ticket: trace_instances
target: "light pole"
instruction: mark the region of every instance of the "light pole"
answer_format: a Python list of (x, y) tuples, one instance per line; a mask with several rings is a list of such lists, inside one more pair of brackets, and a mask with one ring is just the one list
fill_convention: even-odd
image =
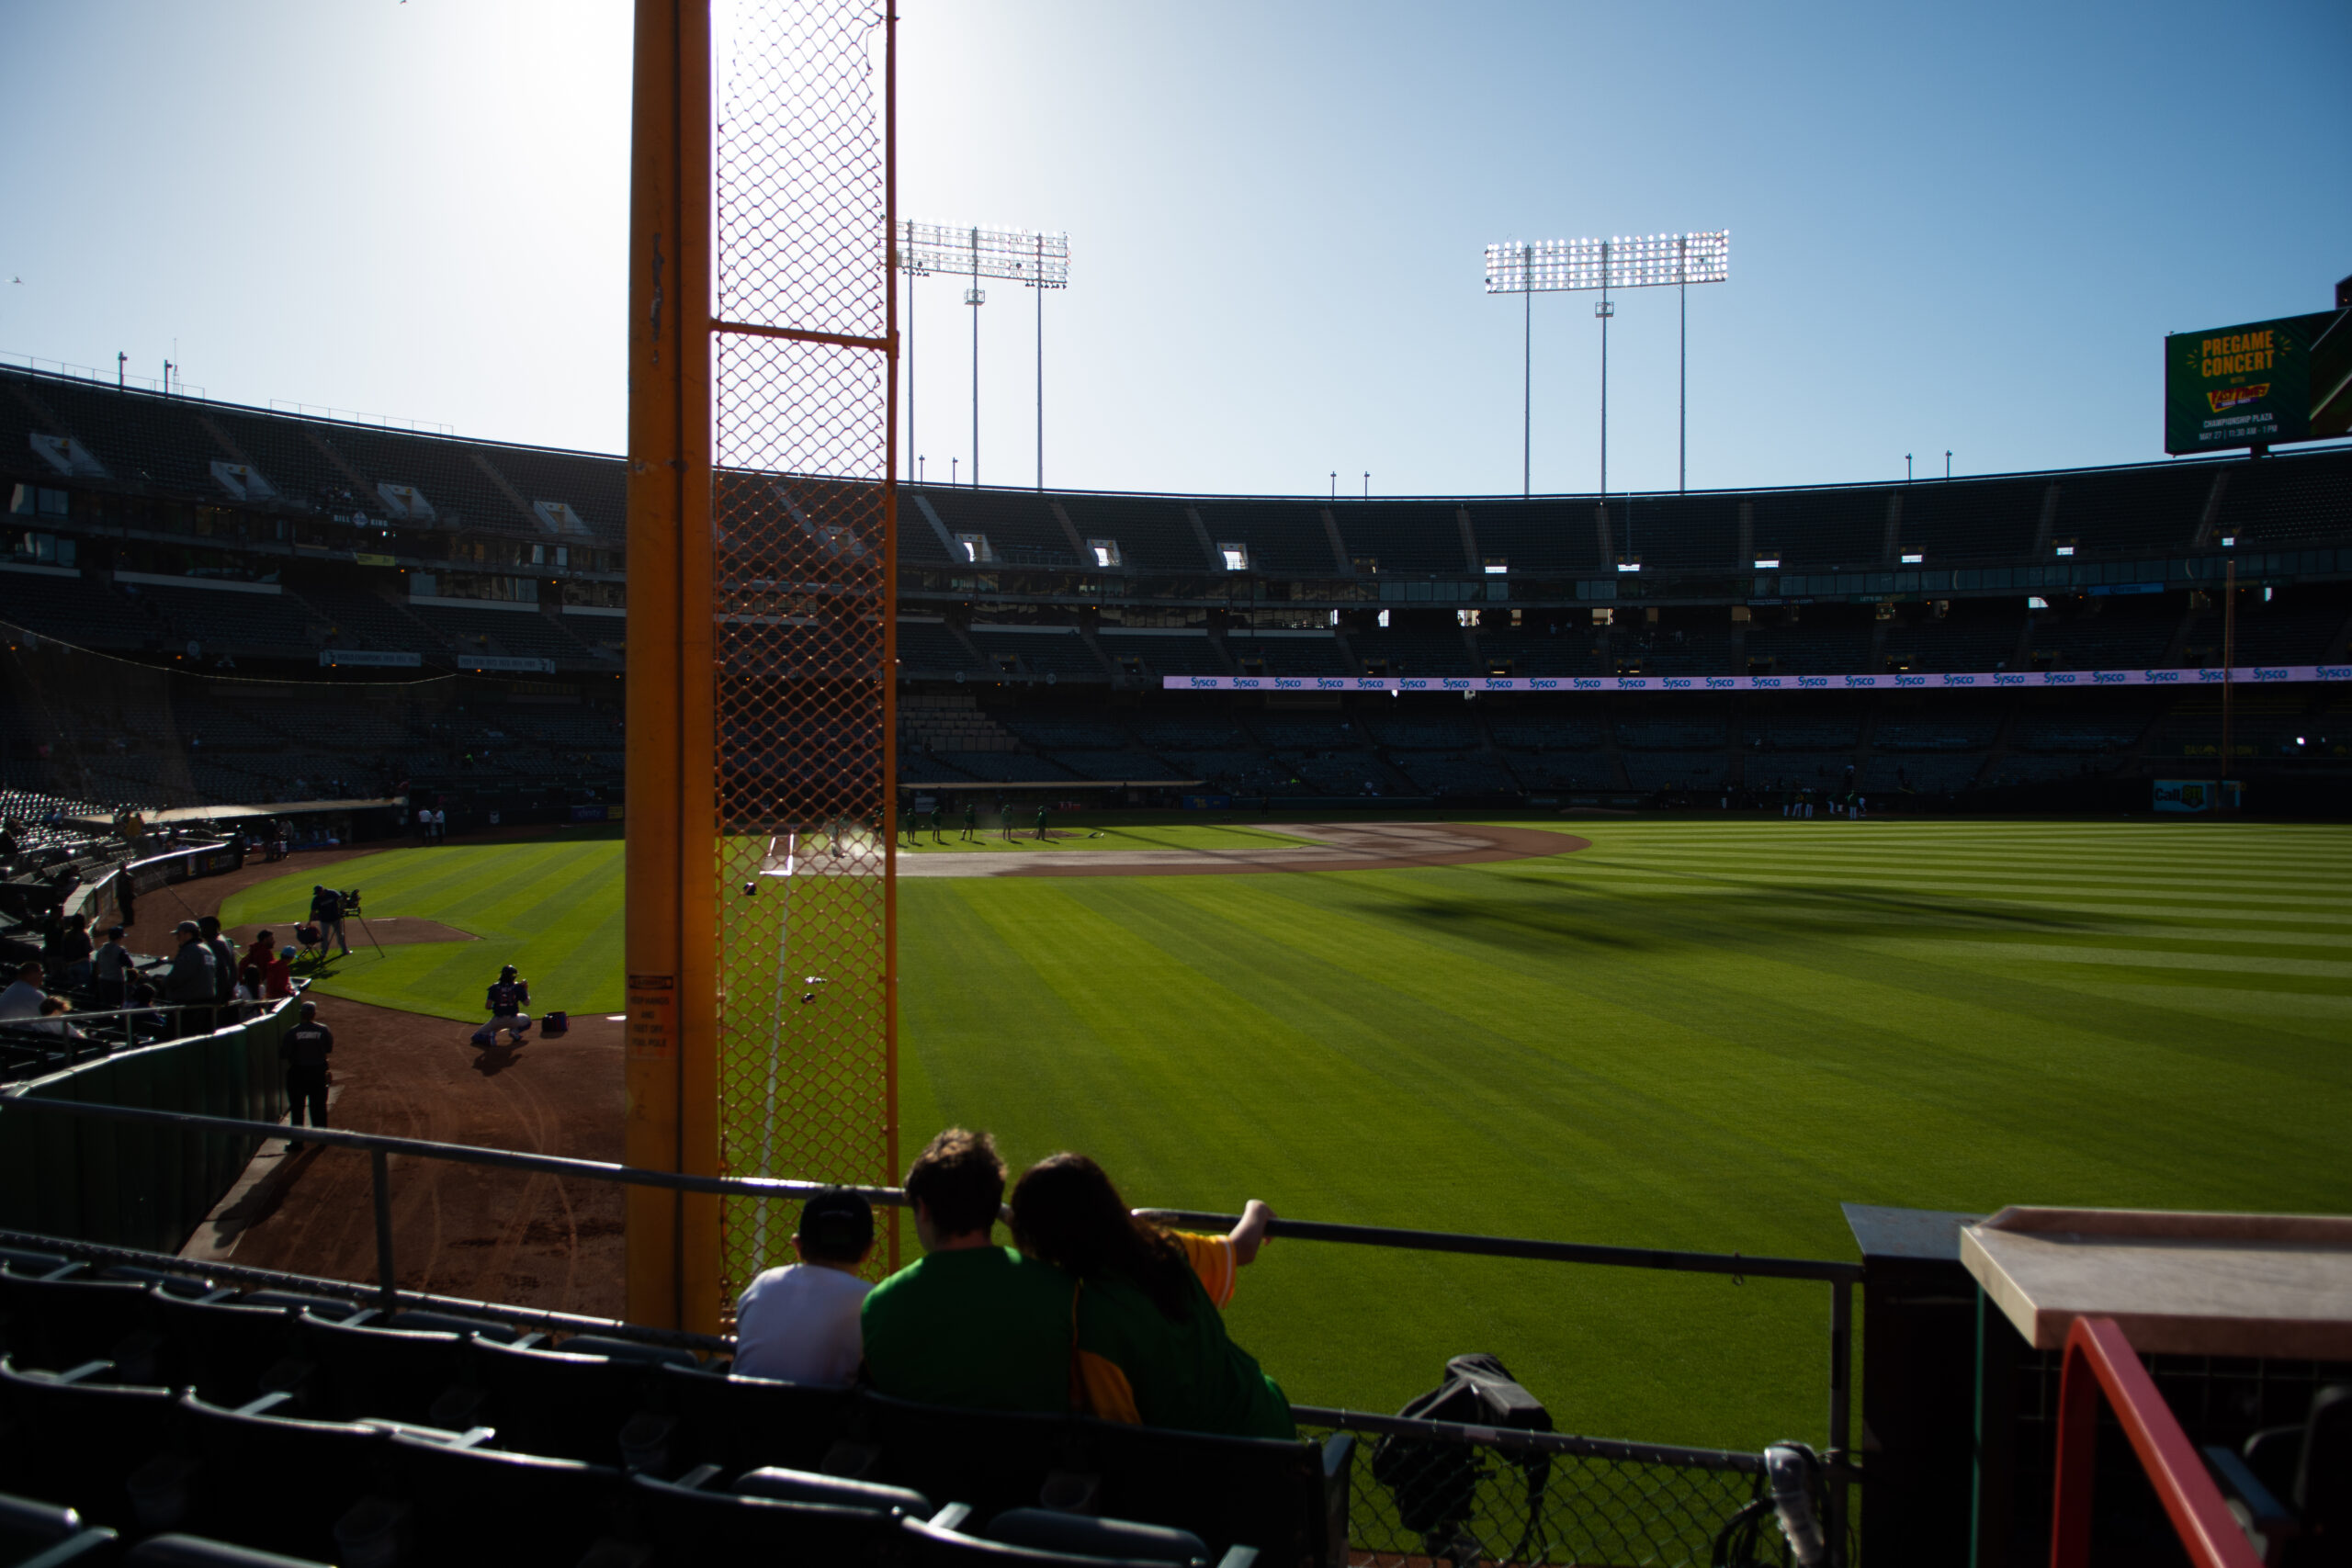
[(965, 291), (964, 303), (972, 309), (972, 436), (971, 454), (974, 457), (975, 487), (978, 484), (979, 465), (978, 459), (978, 310), (985, 302), (985, 292), (975, 285)]
[(1947, 449), (1945, 454), (1946, 459), (1946, 479), (1949, 483), (1951, 477), (1951, 462), (1952, 453), (1951, 449)]
[(1905, 456), (1906, 470), (1906, 486), (1912, 482), (1913, 462), (1913, 455), (1907, 452)]
[[(984, 278), (1008, 279), (1040, 290), (1036, 331), (1038, 487), (1043, 487), (1043, 289), (1068, 287), (1069, 253), (1067, 234), (961, 225), (947, 225), (902, 220), (898, 232), (897, 265), (912, 277), (936, 273), (971, 277), (975, 284), (966, 291), (966, 304), (974, 308), (974, 435), (975, 483), (978, 476), (978, 306), (983, 302), (978, 281)], [(910, 292), (908, 361), (911, 378), (912, 288)], [(909, 388), (910, 448), (913, 444), (913, 389)]]
[[(1610, 290), (1672, 284), (1682, 291), (1683, 328), (1680, 463), (1683, 482), (1687, 483), (1687, 286), (1720, 282), (1728, 277), (1728, 230), (1692, 233), (1492, 244), (1486, 251), (1486, 291), (1490, 294), (1600, 290), (1603, 296), (1594, 313), (1601, 321), (1602, 389), (1600, 458), (1602, 500), (1606, 499), (1606, 365), (1608, 323), (1615, 311)], [(1523, 442), (1530, 455), (1523, 458), (1523, 492), (1532, 490), (1532, 304), (1525, 311)]]

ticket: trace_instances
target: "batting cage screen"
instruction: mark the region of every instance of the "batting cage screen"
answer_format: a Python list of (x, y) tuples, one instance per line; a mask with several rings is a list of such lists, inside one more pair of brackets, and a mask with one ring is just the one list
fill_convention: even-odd
[[(878, 1185), (896, 1181), (893, 820), (894, 344), (890, 274), (889, 26), (882, 10), (863, 2), (750, 0), (714, 7), (713, 585), (716, 767), (718, 1172)], [(760, 1269), (790, 1260), (797, 1205), (730, 1199), (720, 1210), (720, 1292), (729, 1302)], [(870, 1269), (876, 1275), (897, 1264), (897, 1211), (887, 1212)]]

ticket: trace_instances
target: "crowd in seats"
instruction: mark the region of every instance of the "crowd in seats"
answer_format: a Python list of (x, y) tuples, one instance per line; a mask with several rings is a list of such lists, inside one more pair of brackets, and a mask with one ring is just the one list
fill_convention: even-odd
[(56, 1254), (0, 1250), (0, 1492), (49, 1505), (27, 1513), (0, 1498), (0, 1538), (23, 1529), (112, 1531), (119, 1540), (210, 1540), (311, 1562), (643, 1565), (767, 1558), (1062, 1565), (1098, 1561), (1329, 1562), (1345, 1547), (1351, 1438), (1298, 1442), (1283, 1393), (1225, 1334), (1221, 1311), (1272, 1216), (1254, 1202), (1229, 1236), (1182, 1236), (1130, 1217), (1106, 1175), (1080, 1156), (1056, 1156), (1023, 1176), (1010, 1207), (1017, 1250), (993, 1242), (1004, 1172), (986, 1137), (951, 1130), (919, 1156), (906, 1181), (927, 1255), (871, 1291), (855, 1271), (875, 1234), (864, 1198), (836, 1190), (804, 1204), (795, 1265), (763, 1275), (743, 1294), (732, 1366), (629, 1334), (576, 1333), (558, 1342), (498, 1321), (493, 1308), (379, 1311), (338, 1295), (221, 1288), (197, 1274), (83, 1264)]

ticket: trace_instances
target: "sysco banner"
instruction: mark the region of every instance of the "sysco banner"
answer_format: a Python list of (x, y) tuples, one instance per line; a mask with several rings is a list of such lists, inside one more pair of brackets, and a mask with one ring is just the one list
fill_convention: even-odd
[(1883, 674), (1706, 676), (1424, 676), (1378, 677), (1283, 676), (1171, 676), (1162, 679), (1167, 690), (1359, 693), (1406, 692), (1713, 692), (1867, 690), (1973, 690), (2156, 686), (2270, 685), (2352, 681), (2352, 663), (2312, 665), (2269, 665), (2151, 670), (1956, 672), (1891, 672)]

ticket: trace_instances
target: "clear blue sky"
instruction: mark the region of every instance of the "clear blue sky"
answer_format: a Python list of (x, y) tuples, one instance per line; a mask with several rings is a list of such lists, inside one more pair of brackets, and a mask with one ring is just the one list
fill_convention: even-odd
[[(2159, 458), (2162, 334), (2324, 308), (2352, 255), (2352, 6), (2336, 4), (1896, 6), (1278, 4), (903, 0), (901, 189), (908, 216), (1069, 231), (1074, 283), (1046, 302), (1046, 479), (1059, 486), (1261, 493), (1360, 492), (1514, 494), (1521, 479), (1520, 302), (1482, 294), (1482, 247), (1496, 240), (1729, 228), (1732, 281), (1690, 293), (1690, 478), (1694, 488), (1872, 479), (1939, 471), (1947, 446), (1960, 473)], [(627, 182), (629, 8), (607, 0), (314, 0), (216, 4), (2, 4), (1, 277), (0, 351), (155, 376), (175, 347), (188, 382), (232, 400), (286, 400), (444, 423), (471, 434), (616, 451), (624, 427), (622, 229)], [(1611, 488), (1675, 483), (1675, 297), (1661, 289), (1624, 298), (1611, 336)], [(1588, 491), (1597, 483), (1598, 330), (1585, 295), (1535, 301), (1535, 489)], [(981, 477), (1034, 483), (1034, 296), (997, 286), (981, 313)], [(970, 328), (954, 279), (922, 284), (918, 447), (934, 478), (971, 463)]]

